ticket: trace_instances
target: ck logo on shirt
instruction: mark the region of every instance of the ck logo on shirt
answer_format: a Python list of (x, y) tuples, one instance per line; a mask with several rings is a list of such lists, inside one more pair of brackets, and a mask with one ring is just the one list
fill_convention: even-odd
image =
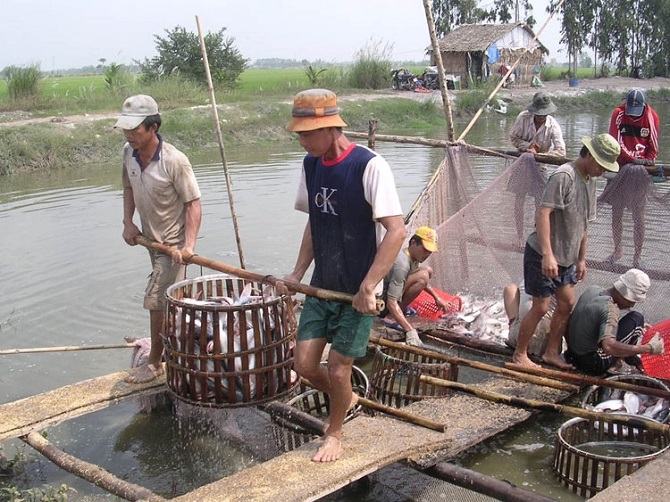
[(338, 189), (329, 189), (325, 187), (321, 187), (321, 192), (315, 194), (314, 202), (316, 206), (320, 208), (322, 212), (337, 215), (333, 205), (330, 200), (330, 199)]

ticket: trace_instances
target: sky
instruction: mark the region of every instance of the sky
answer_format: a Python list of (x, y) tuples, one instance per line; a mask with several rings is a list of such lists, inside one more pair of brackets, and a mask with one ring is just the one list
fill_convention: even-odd
[[(256, 59), (277, 58), (314, 61), (321, 60), (328, 63), (352, 61), (359, 50), (375, 45), (392, 46), (391, 59), (395, 61), (422, 60), (430, 39), (422, 0), (102, 0), (0, 0), (2, 7), (2, 28), (0, 32), (0, 70), (10, 65), (23, 66), (38, 63), (43, 71), (98, 65), (102, 57), (109, 63), (128, 64), (156, 56), (154, 35), (165, 36), (165, 31), (181, 26), (197, 34), (196, 15), (204, 34), (226, 28), (225, 36), (235, 38), (235, 45), (252, 64)], [(552, 20), (539, 38), (550, 51), (549, 59), (567, 60), (564, 49), (557, 53), (560, 27), (557, 20)], [(534, 16), (538, 21), (534, 31), (539, 31), (548, 16), (544, 10), (547, 0), (538, 0), (534, 2)]]

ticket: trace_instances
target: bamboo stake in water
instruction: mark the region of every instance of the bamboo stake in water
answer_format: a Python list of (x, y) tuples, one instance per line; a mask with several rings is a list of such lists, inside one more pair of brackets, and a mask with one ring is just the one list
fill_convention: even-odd
[(217, 137), (226, 183), (227, 191), (238, 251), (241, 267), (245, 269), (245, 263), (239, 230), (238, 222), (235, 210), (232, 189), (232, 182), (228, 171), (221, 129), (218, 114), (214, 91), (205, 44), (198, 16), (196, 16), (196, 20), (203, 59), (204, 66), (206, 74), (209, 93), (212, 106)]
[(137, 346), (133, 343), (128, 343), (124, 344), (97, 345), (87, 346), (69, 346), (53, 347), (31, 348), (9, 349), (0, 350), (0, 355), (22, 354), (31, 353), (63, 352), (70, 351), (92, 350), (126, 348), (133, 348)]

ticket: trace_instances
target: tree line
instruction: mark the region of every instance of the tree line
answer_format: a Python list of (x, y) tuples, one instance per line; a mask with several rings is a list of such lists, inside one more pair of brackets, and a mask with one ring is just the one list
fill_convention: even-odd
[[(566, 46), (571, 73), (575, 75), (581, 53), (587, 48), (594, 52), (594, 66), (599, 76), (608, 76), (612, 70), (618, 75), (641, 76), (667, 76), (670, 72), (670, 0), (551, 0), (546, 13), (556, 11), (554, 15), (561, 23), (561, 43)], [(533, 9), (529, 0), (496, 0), (492, 3), (486, 2), (488, 8), (480, 6), (480, 0), (433, 0), (432, 10), (438, 36), (442, 36), (459, 25), (489, 22), (522, 22), (533, 28), (536, 22), (532, 14)]]

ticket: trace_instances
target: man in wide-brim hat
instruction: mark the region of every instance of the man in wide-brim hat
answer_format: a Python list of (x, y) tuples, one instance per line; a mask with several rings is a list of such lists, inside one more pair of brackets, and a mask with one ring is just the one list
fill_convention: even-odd
[[(354, 358), (365, 356), (376, 307), (376, 293), (381, 293), (380, 284), (391, 267), (405, 239), (405, 230), (402, 212), (391, 169), (386, 161), (372, 150), (349, 141), (341, 129), (347, 124), (340, 118), (336, 95), (327, 89), (310, 89), (295, 95), (291, 121), (286, 129), (298, 133), (300, 144), (306, 151), (295, 208), (309, 214), (295, 267), (285, 280), (299, 282), (314, 262), (311, 286), (348, 293), (354, 296), (351, 304), (307, 296), (300, 319), (295, 352), (295, 370), (330, 397), (330, 419), (324, 440), (312, 460), (322, 462), (337, 461), (343, 453), (342, 428), (347, 411), (354, 406), (358, 398), (352, 391), (351, 374)], [(326, 343), (331, 343), (327, 365), (320, 364)]]
[(524, 252), (524, 285), (527, 293), (532, 296), (532, 306), (521, 322), (517, 345), (513, 357), (513, 362), (527, 366), (538, 366), (528, 358), (527, 352), (530, 341), (539, 321), (548, 312), (552, 295), (556, 297), (556, 307), (551, 320), (549, 338), (542, 358), (545, 363), (564, 369), (575, 369), (563, 359), (560, 352), (569, 316), (574, 304), (574, 285), (584, 279), (586, 272), (586, 244), (589, 222), (594, 221), (596, 216), (596, 178), (606, 171), (617, 172), (619, 167), (616, 161), (620, 151), (617, 141), (608, 134), (600, 134), (592, 138), (582, 138), (583, 146), (577, 159), (562, 165), (549, 177), (535, 220), (536, 230), (529, 235)]
[(563, 157), (567, 154), (560, 124), (550, 115), (556, 111), (556, 107), (546, 92), (539, 91), (535, 94), (531, 104), (517, 116), (510, 133), (510, 141), (518, 151), (522, 153), (519, 157), (510, 167), (510, 176), (507, 186), (507, 190), (515, 194), (515, 219), (517, 234), (517, 246), (522, 247), (525, 241), (524, 229), (526, 196), (530, 195), (535, 201), (536, 208), (539, 204), (546, 184), (546, 169), (536, 161), (535, 155), (540, 154), (553, 155)]

